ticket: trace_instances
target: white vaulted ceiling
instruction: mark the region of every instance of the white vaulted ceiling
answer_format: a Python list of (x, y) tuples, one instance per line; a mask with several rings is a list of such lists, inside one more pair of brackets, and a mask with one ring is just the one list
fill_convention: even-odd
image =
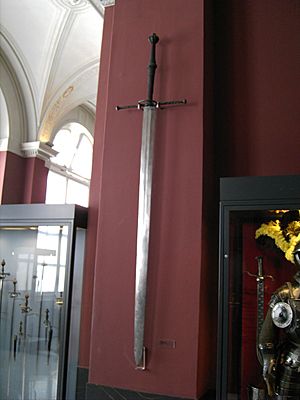
[[(6, 99), (9, 95), (9, 91), (14, 92), (15, 100), (7, 101), (10, 120), (12, 108), (22, 108), (24, 128), (20, 141), (30, 141), (39, 140), (47, 142), (52, 140), (53, 134), (65, 116), (79, 107), (89, 113), (94, 114), (96, 104), (100, 51), (102, 34), (103, 14), (101, 3), (94, 0), (0, 0), (0, 23), (1, 65), (0, 86)], [(8, 79), (12, 80), (10, 84), (4, 81)]]

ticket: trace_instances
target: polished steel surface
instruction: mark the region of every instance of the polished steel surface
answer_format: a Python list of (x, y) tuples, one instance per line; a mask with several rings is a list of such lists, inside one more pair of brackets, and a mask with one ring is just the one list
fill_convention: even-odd
[(145, 314), (146, 302), (149, 245), (150, 225), (153, 160), (154, 147), (156, 114), (157, 110), (166, 106), (174, 106), (188, 103), (185, 99), (160, 102), (154, 100), (153, 96), (155, 76), (155, 72), (157, 68), (156, 59), (156, 46), (159, 41), (159, 37), (154, 32), (148, 39), (151, 46), (148, 68), (147, 83), (147, 96), (146, 100), (140, 100), (137, 104), (121, 106), (116, 106), (116, 110), (138, 109), (143, 111), (143, 119), (139, 187), (138, 223), (137, 232), (136, 267), (135, 298), (134, 323), (134, 358), (137, 369), (146, 370), (146, 354), (147, 350), (144, 344)]
[(151, 204), (152, 180), (154, 149), (156, 113), (156, 107), (152, 106), (145, 106), (143, 112), (143, 119), (142, 138), (140, 164), (139, 193), (138, 216), (137, 238), (136, 259), (135, 301), (134, 328), (134, 355), (136, 366), (144, 369), (145, 365), (144, 354), (145, 354), (144, 343), (144, 333), (145, 315), (146, 295), (148, 264), (150, 224)]
[(279, 302), (273, 307), (272, 312), (272, 318), (273, 322), (276, 326), (280, 328), (284, 328), (288, 327), (291, 323), (293, 319), (293, 312), (291, 307), (288, 303), (284, 302)]

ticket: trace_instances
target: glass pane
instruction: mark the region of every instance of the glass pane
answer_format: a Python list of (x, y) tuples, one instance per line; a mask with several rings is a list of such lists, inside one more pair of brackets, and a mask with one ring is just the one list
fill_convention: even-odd
[(60, 341), (63, 336), (62, 305), (62, 300), (64, 289), (64, 278), (68, 256), (66, 243), (68, 232), (68, 226), (38, 226), (20, 228), (0, 229), (0, 255), (3, 265), (0, 276), (1, 293), (0, 302), (0, 399), (41, 400), (57, 400), (57, 389)]
[(72, 178), (75, 173), (82, 182), (87, 182), (91, 179), (93, 145), (90, 133), (81, 125), (77, 123), (70, 123), (57, 133), (54, 140), (54, 149), (60, 153), (57, 156), (52, 158), (53, 165), (61, 165), (65, 167), (62, 172), (63, 176), (54, 172), (49, 171), (47, 186), (46, 204), (55, 204), (69, 203), (88, 206), (88, 195), (89, 189), (83, 185), (81, 186), (75, 182), (70, 183), (67, 189), (67, 180)]
[(92, 144), (88, 139), (86, 136), (82, 135), (78, 147), (71, 165), (72, 171), (73, 171), (77, 174), (87, 179), (91, 179), (92, 161)]
[[(87, 129), (79, 123), (75, 123), (68, 124), (57, 133), (53, 141), (54, 149), (60, 153), (52, 159), (54, 163), (65, 166), (68, 168), (70, 168), (73, 161), (77, 151), (82, 145), (82, 150), (79, 150), (83, 158), (80, 166), (76, 161), (76, 166), (71, 167), (76, 170), (88, 168), (89, 164), (91, 163), (92, 153), (92, 143), (91, 136)], [(82, 141), (83, 137), (86, 140)], [(86, 161), (88, 166), (85, 166)]]
[(65, 275), (65, 267), (63, 266), (61, 266), (59, 270), (59, 274), (58, 287), (58, 292), (60, 293), (64, 291)]
[(58, 154), (54, 159), (53, 157), (53, 162), (64, 166), (69, 167), (73, 158), (76, 148), (78, 141), (78, 135), (70, 130), (72, 129), (61, 129), (56, 135), (53, 142), (54, 148), (57, 152), (58, 150)]
[[(227, 391), (229, 399), (249, 400), (249, 393), (262, 392), (267, 393), (269, 387), (278, 392), (283, 396), (288, 395), (299, 394), (300, 386), (300, 330), (300, 308), (298, 299), (300, 292), (300, 278), (299, 271), (292, 255), (296, 244), (300, 242), (300, 218), (298, 210), (257, 210), (253, 211), (230, 211), (230, 221), (227, 233), (229, 249), (228, 312)], [(275, 304), (284, 302), (287, 309), (291, 309), (292, 318), (289, 324), (285, 326), (276, 325)], [(270, 367), (270, 371), (263, 380), (263, 362)], [(278, 310), (278, 319), (286, 317)], [(271, 359), (274, 359), (274, 369), (271, 368)]]
[(88, 206), (89, 192), (89, 188), (86, 186), (72, 180), (68, 180), (67, 195), (67, 201), (65, 201), (69, 204), (77, 204), (86, 207)]
[(64, 226), (59, 228), (61, 228), (61, 239), (60, 244), (61, 248), (60, 253), (60, 261), (59, 259), (60, 265), (65, 265), (66, 263), (67, 248), (68, 242), (68, 227)]
[(66, 194), (66, 181), (67, 183), (66, 177), (60, 175), (51, 171), (49, 171), (48, 176), (47, 183), (46, 204), (65, 204)]

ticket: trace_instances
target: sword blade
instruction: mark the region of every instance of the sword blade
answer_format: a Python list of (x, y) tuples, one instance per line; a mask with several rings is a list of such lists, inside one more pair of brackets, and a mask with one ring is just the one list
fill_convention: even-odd
[(259, 280), (257, 284), (257, 336), (259, 336), (261, 331), (264, 320), (264, 282), (263, 280)]
[(262, 364), (263, 360), (262, 361), (261, 353), (259, 349), (259, 337), (262, 327), (264, 320), (264, 282), (263, 261), (263, 257), (261, 256), (257, 256), (259, 257), (256, 257), (258, 269), (257, 280), (257, 318), (256, 341), (256, 347), (257, 357), (260, 363)]
[(261, 256), (257, 256), (259, 257), (256, 257), (258, 269), (257, 280), (257, 336), (259, 336), (264, 320), (264, 282), (263, 261), (263, 257)]
[(0, 298), (0, 327), (1, 329), (2, 315), (2, 304), (3, 292), (3, 288), (4, 284), (3, 286), (4, 281), (5, 280), (1, 279), (1, 283)]
[(137, 367), (143, 365), (144, 341), (145, 309), (146, 301), (148, 264), (150, 225), (151, 201), (154, 148), (156, 113), (157, 110), (155, 106), (145, 106), (143, 112), (143, 122), (140, 167), (139, 190), (138, 217), (137, 237), (136, 260), (135, 300), (134, 323), (134, 354), (135, 362)]

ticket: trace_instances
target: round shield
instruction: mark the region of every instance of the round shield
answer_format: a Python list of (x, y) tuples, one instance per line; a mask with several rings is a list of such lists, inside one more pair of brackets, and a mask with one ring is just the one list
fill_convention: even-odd
[(280, 328), (284, 328), (288, 327), (291, 323), (293, 318), (293, 312), (291, 306), (287, 303), (283, 302), (279, 302), (274, 305), (274, 306), (272, 310), (272, 319), (275, 325)]

